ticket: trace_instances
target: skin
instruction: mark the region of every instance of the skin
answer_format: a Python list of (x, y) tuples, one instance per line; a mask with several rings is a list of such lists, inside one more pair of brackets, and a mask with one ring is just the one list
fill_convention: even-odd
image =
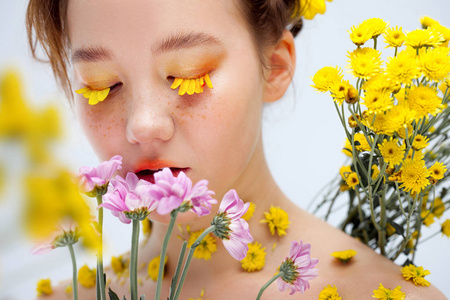
[[(282, 40), (265, 52), (271, 63), (286, 66), (272, 70), (262, 69), (252, 38), (233, 0), (210, 1), (148, 0), (113, 1), (109, 0), (69, 0), (68, 15), (68, 31), (73, 52), (90, 47), (103, 47), (110, 52), (109, 57), (96, 61), (74, 61), (74, 86), (77, 90), (87, 85), (98, 90), (120, 82), (124, 85), (103, 102), (92, 106), (80, 95), (75, 95), (75, 107), (77, 115), (88, 139), (101, 160), (106, 160), (119, 153), (123, 158), (122, 176), (133, 169), (133, 165), (143, 159), (172, 161), (176, 166), (190, 168), (187, 174), (194, 183), (201, 179), (208, 179), (210, 189), (216, 192), (216, 199), (220, 200), (229, 189), (234, 188), (243, 200), (256, 203), (256, 210), (249, 223), (254, 240), (266, 246), (266, 265), (260, 272), (248, 273), (242, 270), (240, 264), (227, 253), (221, 242), (217, 241), (218, 250), (209, 261), (193, 259), (180, 299), (199, 298), (201, 289), (205, 288), (204, 299), (255, 299), (260, 287), (272, 277), (280, 263), (288, 254), (291, 241), (301, 240), (312, 244), (312, 257), (319, 258), (319, 277), (311, 281), (311, 289), (304, 294), (303, 299), (317, 299), (320, 292), (327, 284), (336, 285), (343, 299), (369, 299), (381, 281), (384, 286), (393, 289), (400, 284), (408, 299), (446, 299), (435, 287), (416, 287), (402, 278), (399, 266), (380, 256), (366, 246), (299, 208), (284, 195), (270, 174), (263, 151), (261, 136), (261, 118), (263, 103), (280, 100), (290, 83), (295, 67), (295, 49), (292, 35), (287, 30), (283, 35)], [(150, 50), (162, 39), (180, 32), (204, 32), (220, 40), (220, 44), (209, 44), (158, 54)], [(141, 245), (138, 265), (145, 264), (158, 255), (169, 218), (152, 214), (151, 219), (155, 220), (152, 234), (147, 242)], [(195, 78), (209, 71), (214, 89), (205, 88), (205, 93), (180, 96), (170, 87), (173, 77)], [(258, 222), (271, 205), (278, 206), (288, 212), (291, 223), (287, 236), (280, 237), (271, 235), (266, 224)], [(167, 274), (163, 283), (162, 298), (166, 299), (171, 275), (174, 271), (181, 243), (177, 230), (169, 242)], [(210, 216), (199, 218), (191, 213), (184, 214), (177, 220), (195, 231), (207, 227), (219, 205), (215, 205)], [(350, 264), (343, 266), (335, 261), (329, 254), (335, 251), (353, 249), (359, 253)], [(138, 292), (152, 298), (156, 283), (147, 278), (145, 266), (137, 276), (143, 280)], [(127, 284), (121, 285), (116, 275), (107, 268), (107, 278), (111, 279), (110, 286), (121, 296), (129, 293)], [(264, 294), (263, 299), (295, 299), (286, 292), (280, 293), (274, 283)], [(95, 299), (95, 290), (79, 287), (79, 299)], [(66, 299), (61, 295), (65, 285), (61, 284), (49, 299)], [(272, 250), (274, 242), (278, 246)]]

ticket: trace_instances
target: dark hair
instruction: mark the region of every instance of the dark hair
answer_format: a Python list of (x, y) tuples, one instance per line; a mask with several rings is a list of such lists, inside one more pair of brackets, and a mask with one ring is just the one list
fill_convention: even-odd
[[(37, 56), (37, 47), (40, 45), (48, 59), (56, 79), (58, 83), (69, 98), (72, 99), (72, 95), (71, 86), (68, 74), (68, 67), (70, 62), (69, 55), (69, 39), (66, 30), (66, 16), (68, 0), (30, 0), (28, 6), (26, 16), (26, 25), (31, 52), (34, 58), (41, 61)], [(300, 0), (236, 0), (238, 6), (242, 11), (242, 15), (253, 37), (262, 66), (266, 68), (270, 68), (264, 55), (264, 51), (269, 47), (278, 43), (282, 36), (284, 30), (289, 29), (295, 37), (302, 27), (302, 20), (300, 16), (296, 16), (294, 12), (299, 10)]]

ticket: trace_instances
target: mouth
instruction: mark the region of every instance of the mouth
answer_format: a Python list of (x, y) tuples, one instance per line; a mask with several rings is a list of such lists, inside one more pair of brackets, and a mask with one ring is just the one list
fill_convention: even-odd
[[(143, 179), (149, 182), (154, 183), (155, 183), (154, 174), (162, 170), (162, 168), (158, 169), (145, 169), (135, 173), (139, 179)], [(173, 175), (173, 176), (177, 177), (178, 176), (180, 172), (182, 172), (186, 173), (190, 168), (181, 168), (171, 167), (168, 169), (170, 169)]]

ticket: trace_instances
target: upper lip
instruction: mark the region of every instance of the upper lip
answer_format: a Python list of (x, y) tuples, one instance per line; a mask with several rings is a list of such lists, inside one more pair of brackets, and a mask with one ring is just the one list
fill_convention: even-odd
[(168, 167), (169, 168), (182, 168), (177, 166), (177, 164), (171, 161), (167, 160), (144, 160), (137, 162), (134, 166), (134, 172), (137, 173), (144, 170), (152, 170), (154, 171)]

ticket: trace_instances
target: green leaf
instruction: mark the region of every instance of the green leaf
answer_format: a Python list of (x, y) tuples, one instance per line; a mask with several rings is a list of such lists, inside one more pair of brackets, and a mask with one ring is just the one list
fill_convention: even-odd
[(116, 293), (114, 291), (113, 292), (109, 286), (108, 291), (108, 292), (110, 299), (111, 300), (120, 300)]

